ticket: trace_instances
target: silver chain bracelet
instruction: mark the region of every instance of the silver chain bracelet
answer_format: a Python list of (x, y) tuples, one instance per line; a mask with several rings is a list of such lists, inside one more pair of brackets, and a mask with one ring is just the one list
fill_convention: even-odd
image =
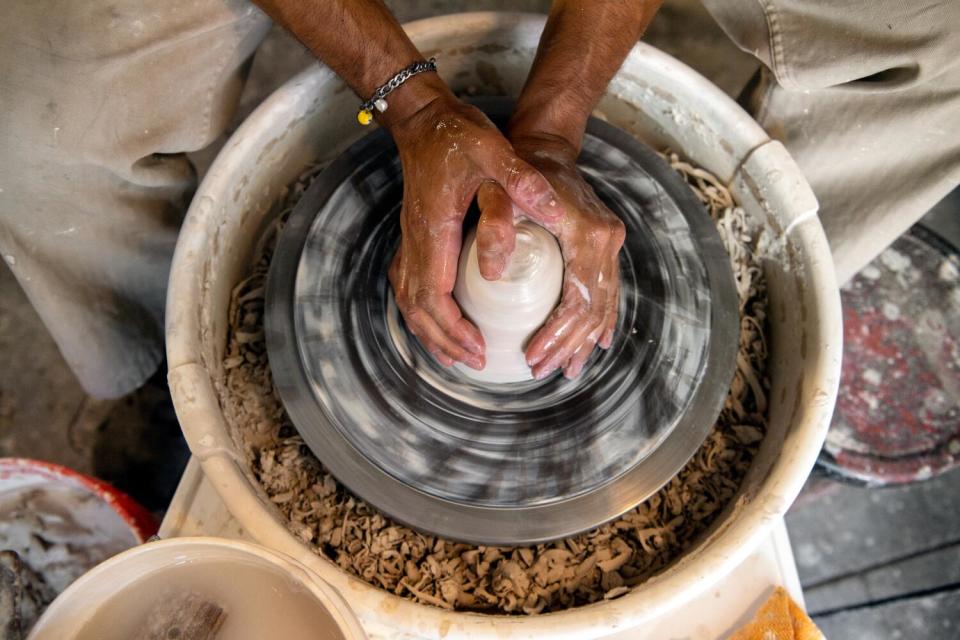
[(360, 105), (357, 117), (359, 124), (368, 125), (372, 120), (374, 108), (379, 112), (383, 112), (389, 107), (385, 97), (415, 75), (428, 71), (436, 72), (437, 68), (435, 57), (428, 60), (415, 62), (397, 73), (384, 84), (375, 90), (371, 98)]

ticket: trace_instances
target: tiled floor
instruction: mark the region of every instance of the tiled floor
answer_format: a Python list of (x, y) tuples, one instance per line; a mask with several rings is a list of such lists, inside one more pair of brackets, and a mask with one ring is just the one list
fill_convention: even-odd
[(809, 611), (830, 640), (861, 638), (960, 638), (960, 468), (931, 480), (898, 488), (872, 489), (843, 484), (819, 477), (808, 482), (812, 494), (799, 499), (786, 519)]
[[(960, 634), (960, 470), (926, 482), (893, 489), (868, 489), (846, 485), (820, 477), (811, 480), (809, 488), (787, 519), (809, 607), (831, 640), (870, 638), (905, 638), (954, 639)], [(0, 454), (44, 458), (104, 477), (134, 495), (152, 509), (160, 511), (171, 494), (187, 453), (168, 402), (161, 373), (142, 391), (114, 403), (88, 399), (71, 376), (52, 341), (6, 267), (0, 269), (0, 356), (6, 365), (0, 369)], [(668, 1), (646, 39), (689, 63), (734, 95), (754, 70), (752, 59), (733, 48), (694, 0)], [(279, 32), (273, 32), (258, 55), (239, 111), (247, 114), (259, 100), (298, 69), (312, 62), (302, 49)], [(548, 0), (490, 1), (395, 0), (391, 2), (402, 21), (466, 8), (485, 9), (545, 10)], [(940, 228), (960, 230), (960, 207), (956, 195), (937, 212)], [(214, 150), (196, 156), (201, 167), (211, 159)]]

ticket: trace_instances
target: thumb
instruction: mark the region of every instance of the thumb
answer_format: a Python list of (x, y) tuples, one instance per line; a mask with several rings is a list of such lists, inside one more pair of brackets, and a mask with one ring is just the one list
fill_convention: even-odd
[(546, 178), (531, 165), (519, 158), (508, 143), (504, 148), (497, 148), (489, 166), (492, 170), (488, 172), (489, 178), (497, 182), (509, 198), (532, 220), (548, 228), (559, 222), (565, 212), (557, 193)]
[(501, 186), (492, 182), (486, 182), (481, 185), (478, 192), (478, 203), (481, 213), (476, 234), (477, 249), (480, 273), (486, 280), (496, 280), (500, 278), (515, 248), (514, 204)]

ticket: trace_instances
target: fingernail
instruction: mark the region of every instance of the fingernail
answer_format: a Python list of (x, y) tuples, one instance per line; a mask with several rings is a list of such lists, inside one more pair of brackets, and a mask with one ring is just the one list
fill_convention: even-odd
[(485, 359), (481, 357), (469, 357), (464, 360), (464, 363), (468, 366), (476, 370), (482, 370), (485, 365)]
[(473, 342), (469, 342), (467, 345), (468, 350), (473, 353), (479, 355), (483, 353), (483, 347), (481, 344)]
[(487, 280), (495, 280), (499, 279), (505, 266), (505, 262), (502, 256), (497, 255), (497, 256), (488, 257), (482, 262), (481, 271), (482, 277)]
[(544, 379), (554, 372), (554, 368), (544, 368), (534, 373), (534, 378), (539, 381)]

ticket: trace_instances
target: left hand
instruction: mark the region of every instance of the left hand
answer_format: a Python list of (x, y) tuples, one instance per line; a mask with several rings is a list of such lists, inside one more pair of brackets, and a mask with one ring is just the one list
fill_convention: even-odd
[[(596, 345), (605, 350), (611, 346), (617, 317), (619, 300), (619, 253), (625, 238), (625, 228), (621, 220), (601, 202), (576, 168), (577, 150), (561, 137), (547, 134), (511, 136), (511, 141), (518, 155), (536, 168), (551, 184), (557, 193), (565, 213), (558, 222), (540, 223), (558, 238), (565, 265), (564, 280), (560, 304), (528, 344), (525, 356), (536, 379), (543, 379), (559, 368), (569, 380), (579, 375)], [(514, 247), (514, 218), (522, 213), (516, 210), (507, 195), (498, 185), (487, 183), (480, 188), (478, 198), (481, 214), (477, 232), (478, 254), (482, 276), (493, 281), (500, 277)]]

